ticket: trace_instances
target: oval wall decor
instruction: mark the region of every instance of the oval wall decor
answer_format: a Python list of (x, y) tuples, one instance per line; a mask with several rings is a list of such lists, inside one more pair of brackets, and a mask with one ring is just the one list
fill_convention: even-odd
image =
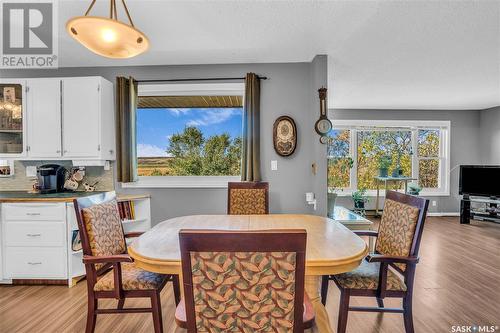
[(297, 144), (297, 129), (296, 125), (294, 121), (291, 117), (287, 116), (281, 116), (274, 121), (273, 132), (273, 138), (274, 148), (277, 153), (281, 156), (289, 156), (293, 154), (296, 148)]

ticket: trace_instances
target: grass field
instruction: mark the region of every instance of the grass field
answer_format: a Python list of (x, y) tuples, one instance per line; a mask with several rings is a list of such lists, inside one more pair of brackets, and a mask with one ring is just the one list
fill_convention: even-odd
[(162, 176), (173, 175), (171, 166), (172, 158), (170, 157), (138, 157), (138, 176)]

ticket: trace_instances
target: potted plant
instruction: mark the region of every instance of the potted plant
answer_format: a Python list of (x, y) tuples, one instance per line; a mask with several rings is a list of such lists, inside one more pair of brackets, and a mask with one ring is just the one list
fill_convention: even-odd
[(357, 209), (365, 209), (365, 202), (366, 204), (369, 200), (369, 199), (366, 195), (366, 189), (361, 189), (352, 193), (352, 198), (354, 202), (354, 207)]
[(388, 170), (392, 163), (392, 159), (390, 156), (386, 155), (379, 158), (379, 176), (382, 177), (387, 177), (388, 175)]
[(422, 189), (422, 187), (415, 183), (410, 183), (408, 186), (408, 194), (415, 195), (419, 195), (419, 194)]

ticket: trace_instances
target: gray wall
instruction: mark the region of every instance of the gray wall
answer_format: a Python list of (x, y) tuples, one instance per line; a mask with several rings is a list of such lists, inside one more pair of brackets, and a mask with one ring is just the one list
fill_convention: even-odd
[[(325, 194), (319, 195), (320, 201), (319, 209), (315, 212), (305, 201), (305, 193), (321, 189), (326, 194), (326, 186), (317, 185), (326, 179), (326, 150), (322, 153), (322, 147), (311, 144), (319, 139), (312, 126), (320, 113), (314, 102), (317, 98), (317, 90), (327, 84), (326, 56), (318, 56), (310, 63), (262, 64), (168, 66), (69, 68), (54, 70), (0, 70), (0, 78), (17, 77), (102, 76), (113, 82), (116, 76), (123, 75), (143, 79), (199, 78), (208, 77), (241, 77), (249, 71), (270, 77), (261, 83), (261, 163), (263, 180), (270, 182), (270, 211), (274, 213), (326, 213), (326, 203)], [(172, 217), (190, 214), (226, 213), (226, 189), (122, 189), (117, 185), (117, 191), (131, 193), (150, 193), (152, 197), (152, 215), (153, 223)], [(295, 119), (298, 129), (298, 146), (294, 154), (287, 158), (279, 157), (274, 151), (272, 137), (272, 129), (275, 119), (282, 115), (288, 115)], [(312, 174), (310, 165), (315, 162), (321, 167), (315, 179)], [(278, 160), (278, 171), (270, 171), (270, 160)], [(321, 163), (315, 159), (318, 151)]]
[[(57, 70), (0, 70), (0, 78), (11, 77), (39, 77), (100, 75), (113, 82), (118, 75), (132, 76), (139, 79), (166, 79), (170, 78), (242, 76), (247, 72), (254, 72), (271, 78), (262, 82), (261, 97), (262, 116), (261, 121), (261, 161), (263, 180), (270, 182), (270, 210), (274, 213), (307, 213), (324, 215), (326, 211), (326, 149), (319, 142), (313, 126), (319, 115), (319, 107), (317, 91), (320, 87), (327, 85), (327, 66), (326, 56), (316, 56), (311, 63), (217, 65), (163, 66), (73, 68), (65, 68)], [(458, 212), (459, 207), (458, 184), (458, 164), (500, 163), (500, 146), (494, 143), (500, 142), (500, 108), (480, 111), (400, 110), (333, 110), (333, 119), (412, 120), (451, 120), (451, 192), (449, 197), (429, 197), (438, 204), (429, 210), (436, 212)], [(149, 193), (152, 197), (152, 211), (153, 223), (172, 217), (190, 214), (215, 213), (224, 213), (226, 209), (226, 189), (120, 189), (117, 184), (117, 191), (131, 193)], [(275, 153), (272, 142), (272, 127), (275, 119), (282, 115), (289, 115), (295, 119), (298, 129), (298, 148), (292, 157), (284, 158), (280, 157)], [(304, 192), (315, 192), (318, 200), (318, 210), (314, 211), (305, 203)], [(278, 171), (270, 171), (270, 160), (278, 160)], [(339, 202), (348, 206), (352, 205), (351, 198), (340, 198)], [(317, 167), (317, 174), (313, 175), (311, 166), (315, 162)]]
[[(460, 164), (476, 164), (481, 163), (482, 158), (480, 150), (480, 111), (472, 111), (454, 110), (450, 111), (436, 110), (354, 110), (337, 109), (329, 111), (333, 113), (333, 122), (338, 119), (396, 120), (447, 120), (451, 121), (450, 142), (451, 147), (450, 158), (450, 166), (451, 170), (450, 177), (450, 196), (434, 197), (428, 199), (436, 201), (436, 206), (429, 207), (430, 212), (458, 212), (459, 208), (458, 181)], [(344, 204), (348, 207), (352, 206), (352, 199), (344, 197), (339, 199), (340, 204)], [(375, 200), (371, 200), (372, 206)]]
[(480, 111), (480, 150), (482, 158), (482, 163), (487, 164), (495, 164), (500, 165), (500, 107), (496, 107)]

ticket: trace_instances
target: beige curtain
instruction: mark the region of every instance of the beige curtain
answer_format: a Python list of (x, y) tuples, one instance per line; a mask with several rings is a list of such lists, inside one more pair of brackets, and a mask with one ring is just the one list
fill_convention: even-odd
[(124, 77), (117, 77), (116, 90), (116, 118), (117, 172), (117, 182), (133, 182), (137, 180), (137, 163), (136, 140), (136, 123), (137, 93), (137, 82), (132, 77), (128, 78)]
[(260, 78), (254, 73), (247, 73), (245, 81), (245, 96), (243, 120), (243, 128), (241, 178), (242, 181), (261, 181), (260, 168)]

